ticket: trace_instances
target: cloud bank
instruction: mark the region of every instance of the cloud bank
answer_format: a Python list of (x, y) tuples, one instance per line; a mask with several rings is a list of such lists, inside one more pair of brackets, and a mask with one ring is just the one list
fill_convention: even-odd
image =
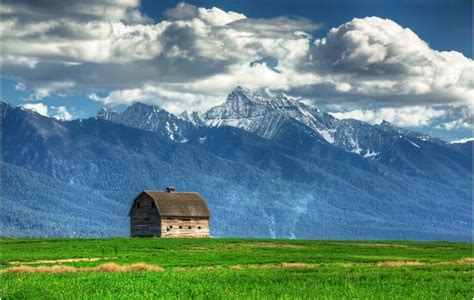
[(48, 106), (42, 103), (27, 103), (20, 106), (24, 109), (30, 110), (44, 116), (50, 116), (58, 120), (68, 121), (73, 119), (74, 117), (67, 109), (65, 106), (52, 106), (48, 107)]
[(204, 8), (182, 3), (164, 13), (165, 19), (158, 23), (141, 13), (139, 0), (77, 1), (66, 5), (64, 1), (21, 1), (6, 0), (2, 7), (3, 18), (1, 22), (4, 42), (4, 52), (1, 63), (2, 71), (5, 77), (19, 80), (18, 89), (30, 91), (33, 100), (66, 93), (79, 93), (108, 105), (125, 104), (140, 101), (157, 104), (176, 112), (186, 109), (205, 109), (224, 101), (226, 94), (238, 84), (254, 89), (279, 90), (314, 104), (326, 104), (346, 108), (333, 113), (340, 117), (352, 117), (371, 122), (387, 119), (406, 126), (423, 126), (432, 124), (431, 120), (449, 115), (445, 128), (456, 128), (466, 123), (461, 111), (468, 109), (474, 98), (474, 62), (457, 51), (435, 51), (411, 30), (390, 20), (374, 17), (355, 19), (330, 30), (324, 38), (317, 39), (312, 36), (321, 26), (307, 19), (282, 17), (266, 19), (247, 18), (243, 13), (223, 10), (216, 7)]
[(22, 105), (22, 108), (30, 110), (35, 112), (39, 114), (44, 116), (48, 116), (48, 106), (42, 103), (29, 103)]

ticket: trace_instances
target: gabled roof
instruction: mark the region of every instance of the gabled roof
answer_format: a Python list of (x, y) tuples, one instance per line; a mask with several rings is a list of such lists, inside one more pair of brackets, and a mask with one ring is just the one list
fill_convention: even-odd
[(133, 204), (134, 205), (136, 200), (143, 194), (148, 195), (154, 202), (160, 216), (167, 217), (203, 217), (208, 218), (210, 217), (210, 213), (206, 203), (201, 197), (199, 193), (189, 192), (166, 192), (148, 191), (146, 190), (141, 193), (134, 199)]

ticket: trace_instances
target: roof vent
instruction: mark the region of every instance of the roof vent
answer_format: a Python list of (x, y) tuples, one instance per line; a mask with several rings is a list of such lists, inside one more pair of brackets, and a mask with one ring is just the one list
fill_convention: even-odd
[(169, 186), (166, 188), (166, 192), (170, 193), (175, 192), (175, 187), (171, 186)]

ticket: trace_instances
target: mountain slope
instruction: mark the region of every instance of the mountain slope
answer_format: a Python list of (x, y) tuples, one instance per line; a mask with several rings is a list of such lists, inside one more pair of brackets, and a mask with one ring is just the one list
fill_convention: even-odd
[[(126, 235), (128, 231), (123, 225), (128, 222), (124, 212), (129, 208), (126, 204), (115, 201), (104, 196), (100, 192), (84, 186), (62, 182), (51, 177), (36, 173), (14, 165), (2, 163), (3, 176), (2, 181), (2, 212), (3, 234), (7, 236), (45, 236), (68, 237), (101, 236), (121, 236)], [(108, 209), (97, 209), (105, 207)]]
[[(132, 197), (142, 189), (157, 189), (173, 183), (180, 190), (199, 191), (208, 202), (212, 212), (211, 233), (215, 236), (330, 238), (444, 239), (457, 240), (468, 239), (470, 235), (470, 186), (462, 182), (452, 185), (397, 172), (388, 165), (343, 150), (331, 144), (316, 140), (313, 145), (313, 151), (309, 152), (232, 127), (212, 127), (184, 124), (186, 142), (174, 140), (160, 126), (150, 132), (97, 118), (64, 122), (41, 116), (33, 112), (4, 105), (2, 120), (4, 129), (3, 142), (3, 160), (9, 173), (21, 175), (6, 176), (4, 197), (8, 206), (4, 211), (4, 231), (16, 235), (57, 235), (56, 231), (44, 224), (57, 224), (72, 214), (52, 207), (66, 207), (71, 200), (79, 206), (72, 209), (87, 212), (92, 229), (84, 225), (83, 219), (72, 220), (67, 232), (82, 236), (127, 235), (126, 213)], [(29, 193), (18, 193), (17, 182), (31, 188)], [(54, 193), (47, 185), (54, 186), (53, 190), (64, 191), (61, 197), (50, 197)], [(51, 183), (36, 185), (38, 176)], [(29, 214), (44, 204), (41, 214)], [(165, 120), (169, 120), (167, 113), (161, 113)]]
[[(365, 168), (370, 164), (367, 160), (379, 161), (393, 171), (400, 172), (406, 175), (463, 187), (470, 179), (471, 174), (472, 156), (468, 150), (464, 151), (458, 146), (454, 146), (429, 136), (399, 128), (385, 121), (378, 125), (373, 126), (363, 122), (351, 119), (339, 120), (328, 114), (321, 112), (283, 94), (268, 98), (242, 87), (237, 87), (229, 95), (224, 103), (209, 110), (203, 114), (186, 112), (177, 117), (157, 107), (136, 103), (122, 113), (99, 112), (98, 117), (129, 126), (158, 133), (163, 136), (183, 143), (196, 139), (196, 134), (201, 134), (200, 138), (207, 138), (199, 132), (210, 128), (228, 126), (239, 128), (289, 148), (309, 154), (325, 160), (340, 161), (358, 168)], [(341, 152), (347, 152), (354, 155), (348, 155)]]

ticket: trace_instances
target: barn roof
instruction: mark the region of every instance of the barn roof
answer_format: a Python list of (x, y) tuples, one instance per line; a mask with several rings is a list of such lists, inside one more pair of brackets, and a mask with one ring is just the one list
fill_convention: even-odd
[(167, 192), (149, 191), (145, 190), (137, 196), (133, 202), (144, 193), (154, 200), (156, 208), (161, 216), (168, 217), (210, 217), (210, 213), (206, 203), (202, 198), (199, 193), (193, 192)]

